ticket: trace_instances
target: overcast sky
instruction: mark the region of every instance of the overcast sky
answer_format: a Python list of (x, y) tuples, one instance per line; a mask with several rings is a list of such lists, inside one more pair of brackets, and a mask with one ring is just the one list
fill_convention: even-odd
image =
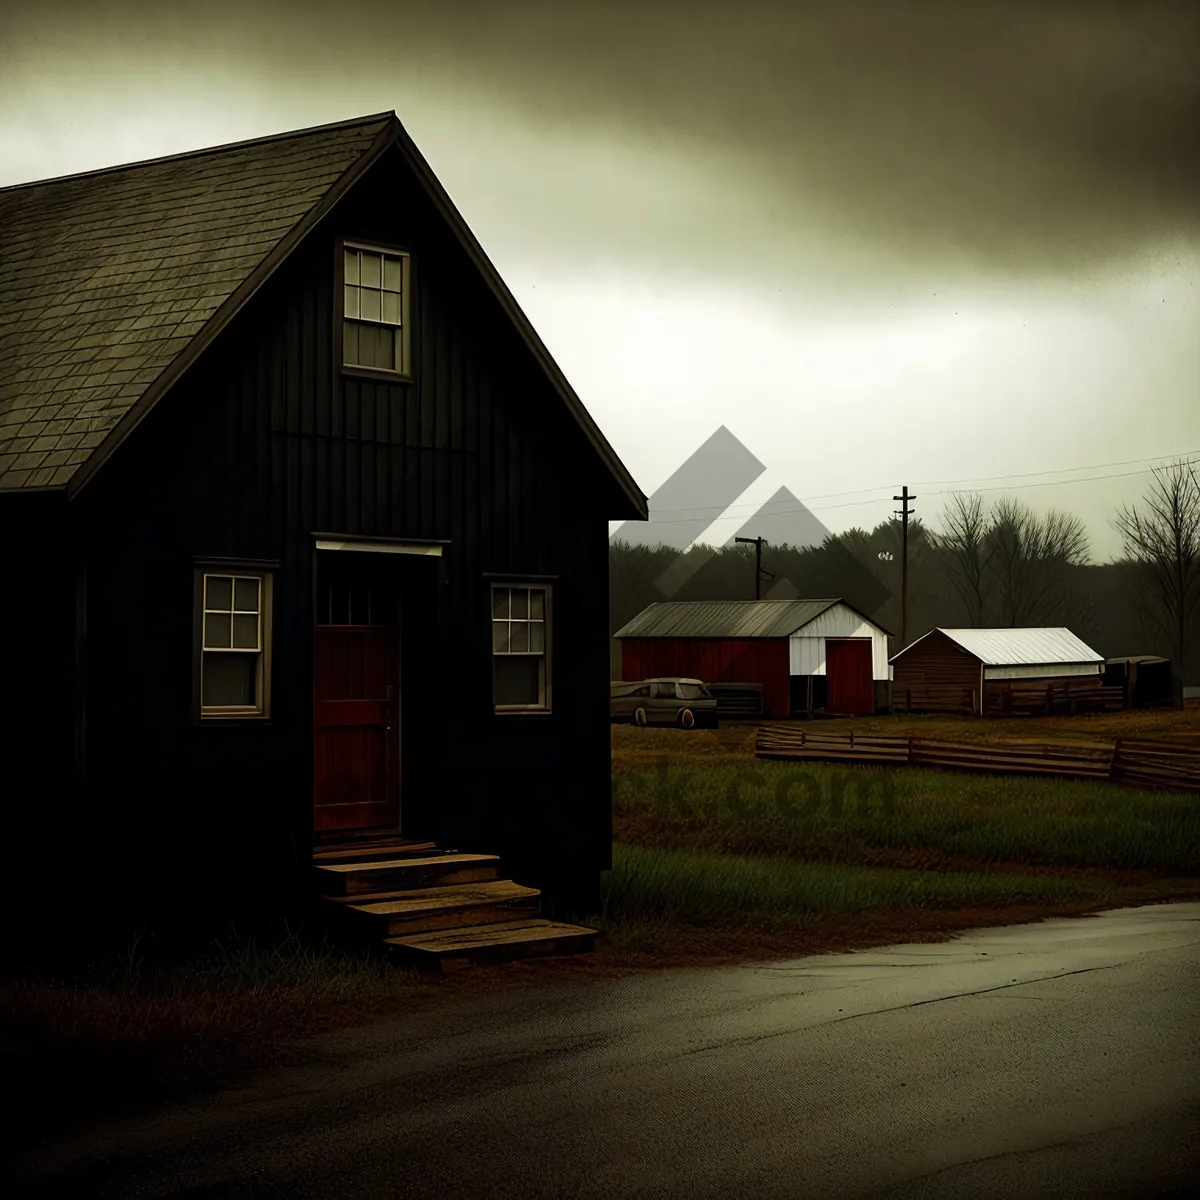
[(969, 1), (826, 4), (504, 0), (320, 4), (211, 0), (201, 4), (0, 0), (0, 183), (19, 182), (395, 108), (638, 483), (650, 494), (717, 427), (724, 424), (769, 468), (760, 488), (790, 487), (833, 530), (884, 519), (900, 484), (913, 486), (919, 512), (934, 523), (947, 488), (1015, 485), (1032, 505), (1065, 507), (1084, 517), (1100, 560), (1117, 549), (1110, 513), (1145, 489), (1147, 461), (1200, 450), (1200, 4)]

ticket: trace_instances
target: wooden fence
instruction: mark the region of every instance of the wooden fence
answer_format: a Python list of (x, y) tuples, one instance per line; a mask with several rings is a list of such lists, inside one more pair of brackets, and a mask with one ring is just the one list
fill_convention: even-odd
[[(1120, 711), (1127, 706), (1123, 687), (1101, 685), (1097, 678), (1084, 681), (985, 681), (981, 711), (986, 715), (1038, 715)], [(951, 684), (924, 684), (917, 688), (893, 688), (893, 710), (897, 712), (937, 712), (975, 714), (980, 712), (980, 694), (978, 689)]]
[(1117, 744), (1113, 767), (1113, 778), (1136, 784), (1192, 790), (1200, 790), (1200, 745), (1158, 742), (1122, 738)]
[(756, 741), (756, 753), (757, 757), (802, 760), (844, 761), (867, 764), (878, 763), (907, 764), (910, 760), (910, 738), (831, 733), (778, 726), (765, 726), (759, 729)]
[(1125, 707), (1124, 689), (1119, 686), (1104, 686), (1098, 676), (1072, 680), (1063, 680), (1047, 683), (1034, 680), (1005, 682), (993, 681), (985, 683), (985, 712), (989, 714), (1073, 714), (1086, 712), (1119, 711)]
[(982, 772), (1020, 773), (1110, 780), (1142, 786), (1200, 791), (1200, 745), (1123, 739), (1115, 742), (1011, 739), (984, 743), (832, 732), (767, 725), (759, 729), (756, 740), (756, 757), (775, 760), (844, 762), (860, 765), (903, 765)]
[(974, 743), (912, 738), (909, 760), (913, 766), (946, 767), (972, 771), (994, 771), (1060, 775), (1102, 779), (1110, 777), (1114, 750), (1112, 744), (1052, 742), (1013, 739), (995, 743)]

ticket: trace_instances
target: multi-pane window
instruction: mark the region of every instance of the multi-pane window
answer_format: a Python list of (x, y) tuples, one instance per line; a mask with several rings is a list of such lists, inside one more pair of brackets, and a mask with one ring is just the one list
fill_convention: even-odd
[(496, 709), (549, 709), (548, 670), (549, 636), (549, 589), (543, 586), (492, 585), (492, 641), (494, 672), (494, 701)]
[(202, 715), (263, 716), (267, 713), (268, 676), (266, 615), (270, 576), (206, 572), (201, 575), (200, 709)]
[(409, 255), (346, 245), (343, 249), (343, 363), (348, 366), (357, 366), (408, 374)]

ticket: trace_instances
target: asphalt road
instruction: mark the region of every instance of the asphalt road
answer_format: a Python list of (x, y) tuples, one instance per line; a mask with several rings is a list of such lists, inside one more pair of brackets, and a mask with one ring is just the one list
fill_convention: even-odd
[(967, 934), (952, 941), (757, 966), (671, 972), (450, 998), (431, 1009), (320, 1040), (308, 1065), (259, 1078), (254, 1085), (138, 1119), (124, 1117), (28, 1152), (22, 1165), (25, 1194), (340, 1197), (569, 1197), (1118, 1196), (1188, 1194), (1200, 1179), (1200, 904), (1179, 904)]

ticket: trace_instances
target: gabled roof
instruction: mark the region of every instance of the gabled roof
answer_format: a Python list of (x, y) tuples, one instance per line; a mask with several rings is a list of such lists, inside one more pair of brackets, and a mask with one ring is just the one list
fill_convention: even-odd
[(796, 633), (823, 613), (840, 603), (867, 621), (871, 620), (838, 598), (810, 600), (708, 601), (678, 601), (653, 603), (615, 633), (615, 638), (652, 637), (783, 638)]
[(316, 225), (380, 157), (394, 147), (402, 154), (637, 514), (646, 516), (645, 498), (584, 408), (394, 113), (387, 113), (98, 171), (0, 189), (0, 490), (77, 489)]
[(931, 631), (915, 641), (890, 660), (894, 662), (934, 633), (940, 633), (949, 638), (986, 666), (1014, 666), (1056, 664), (1102, 663), (1105, 659), (1065, 627), (1034, 627), (1026, 628), (951, 629), (939, 628)]

